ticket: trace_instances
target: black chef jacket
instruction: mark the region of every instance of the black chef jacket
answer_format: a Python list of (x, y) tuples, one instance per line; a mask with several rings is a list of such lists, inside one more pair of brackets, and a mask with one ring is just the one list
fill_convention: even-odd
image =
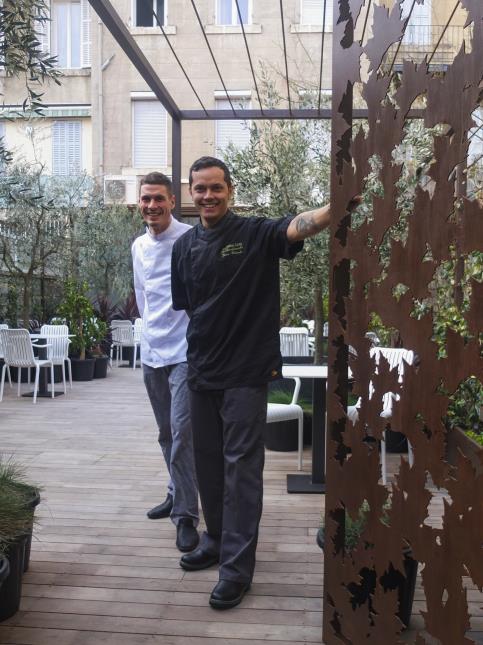
[(292, 259), (303, 247), (303, 242), (289, 244), (286, 233), (291, 218), (271, 219), (256, 217), (243, 218), (229, 211), (213, 228), (206, 228), (200, 223), (176, 240), (172, 254), (172, 289), (173, 309), (187, 309), (191, 317), (187, 332), (188, 347), (187, 358), (189, 367), (188, 380), (190, 387), (195, 390), (222, 389), (245, 386), (258, 386), (280, 377), (282, 363), (279, 340), (280, 306), (279, 258)]

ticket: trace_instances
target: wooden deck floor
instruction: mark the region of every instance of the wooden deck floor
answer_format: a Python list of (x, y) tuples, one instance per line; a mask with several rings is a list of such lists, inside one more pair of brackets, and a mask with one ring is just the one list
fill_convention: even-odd
[[(22, 645), (192, 645), (236, 645), (321, 643), (323, 557), (314, 540), (325, 498), (321, 495), (287, 495), (285, 473), (295, 472), (296, 454), (267, 452), (264, 503), (254, 583), (241, 606), (226, 612), (215, 611), (207, 605), (210, 592), (217, 579), (217, 568), (199, 572), (184, 572), (178, 565), (180, 555), (175, 546), (175, 529), (169, 520), (149, 521), (144, 512), (165, 497), (166, 475), (157, 441), (154, 420), (142, 383), (141, 370), (114, 368), (105, 380), (74, 384), (73, 391), (54, 400), (41, 398), (34, 407), (30, 399), (19, 399), (6, 387), (6, 397), (0, 405), (0, 445), (2, 453), (13, 454), (26, 464), (29, 478), (44, 485), (30, 569), (25, 576), (21, 611), (0, 626), (0, 643)], [(414, 632), (405, 634), (405, 642), (414, 642)], [(310, 467), (308, 452), (304, 469)]]

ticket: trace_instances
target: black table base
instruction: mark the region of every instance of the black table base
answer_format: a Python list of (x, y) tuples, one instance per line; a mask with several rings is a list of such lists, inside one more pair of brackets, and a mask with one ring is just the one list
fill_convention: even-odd
[[(52, 394), (50, 391), (44, 392), (38, 391), (37, 396), (37, 398), (52, 398)], [(25, 393), (20, 396), (24, 397), (28, 397), (33, 398), (34, 394), (34, 392), (28, 392), (30, 393)], [(54, 398), (58, 396), (60, 396), (64, 394), (64, 393), (63, 389), (62, 391), (55, 391), (54, 394)]]
[(311, 474), (287, 474), (287, 493), (312, 493), (316, 494), (325, 493), (326, 489), (325, 483), (313, 483)]

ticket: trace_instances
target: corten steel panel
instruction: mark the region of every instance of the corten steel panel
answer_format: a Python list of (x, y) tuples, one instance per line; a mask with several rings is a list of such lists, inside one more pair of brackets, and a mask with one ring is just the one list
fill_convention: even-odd
[[(429, 284), (441, 263), (450, 260), (452, 246), (461, 258), (483, 249), (483, 205), (464, 196), (463, 165), (468, 153), (468, 133), (474, 126), (471, 115), (483, 98), (483, 1), (461, 0), (459, 10), (466, 10), (471, 41), (458, 50), (450, 67), (437, 73), (425, 63), (404, 62), (393, 101), (384, 100), (390, 87), (385, 52), (402, 37), (404, 27), (398, 2), (375, 7), (367, 42), (362, 45), (352, 36), (369, 3), (361, 0), (338, 0), (334, 22), (333, 83), (331, 278), (325, 562), (324, 643), (371, 643), (390, 645), (401, 642), (396, 591), (384, 591), (380, 578), (392, 567), (403, 574), (403, 548), (408, 546), (419, 563), (426, 607), (414, 643), (453, 645), (481, 642), (468, 635), (470, 620), (465, 582), (483, 588), (483, 468), (476, 468), (461, 454), (455, 468), (446, 462), (446, 445), (450, 432), (443, 422), (450, 400), (439, 387), (452, 394), (461, 382), (474, 374), (483, 380), (481, 349), (477, 336), (483, 330), (483, 296), (481, 283), (474, 282), (469, 309), (464, 313), (470, 336), (466, 341), (454, 331), (447, 334), (447, 358), (438, 358), (431, 312), (420, 319), (411, 316), (415, 300), (430, 296)], [(391, 242), (388, 269), (383, 272), (379, 256), (386, 234), (399, 220), (397, 183), (402, 171), (402, 164), (393, 162), (392, 152), (402, 142), (408, 113), (417, 96), (426, 96), (425, 127), (447, 124), (433, 139), (434, 158), (427, 172), (431, 190), (416, 187), (412, 212), (407, 219), (407, 240)], [(387, 422), (379, 416), (381, 396), (389, 390), (400, 394), (390, 425), (406, 435), (414, 449), (414, 466), (403, 458), (389, 487), (381, 485), (378, 445), (367, 440), (368, 433), (380, 440)], [(385, 326), (397, 329), (404, 347), (417, 353), (416, 365), (406, 367), (402, 387), (383, 359), (376, 378), (366, 338), (371, 311), (378, 314)], [(363, 191), (371, 157), (378, 155), (383, 166), (379, 172), (381, 195), (372, 199), (372, 217), (355, 226), (355, 216), (346, 214), (350, 199)], [(354, 551), (344, 549), (345, 514), (355, 517), (364, 499), (370, 507), (368, 523)], [(354, 426), (346, 420), (348, 344), (356, 349), (359, 357), (350, 365), (355, 378), (355, 393), (363, 398), (358, 421)], [(366, 131), (352, 125), (353, 85), (360, 84), (369, 115)], [(364, 568), (377, 580), (371, 595), (360, 605), (354, 605), (354, 594)], [(435, 526), (428, 521), (434, 486), (448, 498), (441, 506), (442, 523)], [(393, 500), (385, 523), (380, 521), (388, 495)], [(397, 284), (405, 284), (406, 292), (397, 300), (392, 293)], [(376, 390), (369, 400), (369, 380)], [(362, 77), (361, 56), (365, 63), (366, 76)], [(481, 450), (477, 458), (483, 467)]]

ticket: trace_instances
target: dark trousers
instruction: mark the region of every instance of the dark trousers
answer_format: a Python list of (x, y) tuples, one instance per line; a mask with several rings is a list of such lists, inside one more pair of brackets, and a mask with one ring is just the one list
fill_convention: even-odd
[(267, 397), (267, 386), (234, 388), (212, 391), (190, 391), (194, 450), (199, 491), (207, 530), (202, 534), (200, 547), (207, 552), (220, 555), (220, 579), (242, 582), (251, 582), (253, 576), (259, 524), (262, 511), (263, 487), (264, 446), (262, 434), (266, 421)]

